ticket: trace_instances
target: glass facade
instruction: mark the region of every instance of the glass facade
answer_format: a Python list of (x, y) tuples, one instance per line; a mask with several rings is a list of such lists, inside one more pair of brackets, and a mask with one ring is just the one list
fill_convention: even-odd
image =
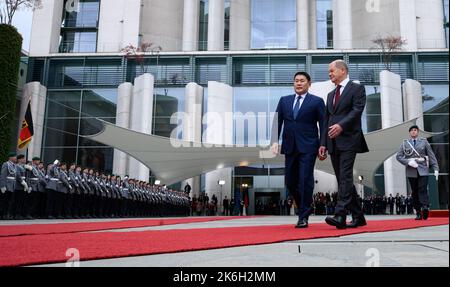
[(199, 41), (198, 50), (201, 51), (207, 51), (208, 33), (209, 5), (209, 0), (200, 0), (199, 27)]
[(297, 29), (296, 25), (297, 18), (296, 11), (296, 0), (280, 0), (276, 1), (268, 0), (251, 0), (251, 49), (295, 49), (297, 46)]
[(78, 53), (95, 52), (97, 43), (97, 35), (100, 4), (100, 0), (90, 0), (68, 1), (66, 0), (64, 4), (64, 9), (61, 30), (61, 34), (60, 53)]
[(317, 28), (317, 49), (333, 49), (333, 17), (332, 0), (316, 0), (316, 18), (317, 24), (316, 22)]
[[(147, 57), (144, 68), (156, 75), (153, 120), (153, 134), (169, 137), (177, 125), (169, 121), (174, 112), (184, 112), (184, 86), (189, 82), (193, 81), (205, 86), (203, 106), (205, 111), (208, 100), (207, 82), (213, 80), (233, 85), (234, 128), (234, 143), (247, 145), (264, 144), (268, 142), (271, 125), (270, 113), (274, 112), (280, 97), (293, 93), (292, 76), (297, 71), (308, 71), (312, 76), (314, 82), (328, 80), (328, 63), (338, 58), (348, 60), (350, 71), (350, 78), (359, 80), (366, 86), (367, 104), (363, 116), (363, 128), (365, 133), (381, 129), (380, 91), (378, 74), (382, 68), (378, 53), (288, 54), (267, 54), (259, 55), (221, 55), (207, 56), (203, 55)], [(112, 170), (113, 148), (84, 139), (81, 135), (98, 132), (99, 123), (95, 118), (115, 123), (117, 88), (124, 81), (131, 81), (137, 76), (143, 73), (142, 67), (133, 61), (118, 57), (60, 57), (46, 59), (40, 58), (30, 58), (30, 77), (43, 79), (43, 84), (48, 87), (48, 95), (44, 133), (43, 152), (44, 161), (49, 162), (56, 158), (107, 171)], [(448, 94), (448, 54), (440, 52), (401, 53), (394, 58), (394, 72), (399, 73), (403, 80), (407, 78), (419, 79), (423, 86), (423, 101), (425, 129), (432, 132), (448, 131)], [(448, 200), (448, 163), (449, 143), (448, 134), (429, 139), (436, 153), (441, 169), (441, 177), (438, 183), (440, 192), (439, 199), (442, 208)], [(377, 172), (373, 192), (384, 194), (384, 174), (382, 165)], [(267, 130), (258, 135), (261, 125), (265, 126)], [(175, 133), (180, 139), (182, 135), (180, 130)], [(253, 114), (256, 118), (249, 120), (248, 116)], [(258, 170), (264, 167), (253, 167)], [(277, 174), (283, 174), (282, 169)]]

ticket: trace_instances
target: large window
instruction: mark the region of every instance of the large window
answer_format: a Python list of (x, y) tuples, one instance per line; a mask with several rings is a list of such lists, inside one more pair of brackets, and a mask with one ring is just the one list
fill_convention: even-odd
[(98, 119), (115, 123), (117, 96), (117, 89), (93, 89), (91, 90), (77, 90), (69, 91), (65, 90), (55, 91), (49, 91), (47, 99), (47, 114), (44, 129), (43, 158), (46, 163), (52, 162), (56, 159), (69, 163), (76, 163), (85, 167), (89, 167), (103, 171), (112, 172), (113, 149), (102, 144), (84, 138), (83, 135), (91, 135), (97, 133), (101, 130), (101, 124)]
[(251, 7), (251, 48), (254, 49), (295, 49), (297, 44), (296, 15), (296, 0), (252, 0)]
[(317, 0), (317, 9), (316, 13), (317, 21), (317, 49), (333, 49), (333, 17), (332, 4), (332, 0)]
[(66, 0), (64, 4), (64, 10), (61, 28), (61, 34), (60, 53), (81, 53), (94, 52), (96, 51), (97, 37), (98, 24), (100, 5), (99, 0), (86, 0), (72, 1)]
[(208, 24), (209, 16), (208, 12), (209, 8), (209, 0), (202, 0), (200, 1), (199, 32), (199, 39), (198, 50), (201, 51), (206, 51), (207, 49), (208, 33)]

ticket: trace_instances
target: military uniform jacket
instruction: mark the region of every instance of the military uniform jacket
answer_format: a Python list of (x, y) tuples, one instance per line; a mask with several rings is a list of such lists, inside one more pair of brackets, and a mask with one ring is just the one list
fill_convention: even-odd
[(24, 190), (24, 185), (23, 187), (22, 182), (26, 180), (26, 171), (23, 165), (19, 164), (16, 164), (16, 181), (15, 190), (22, 191)]
[(64, 171), (59, 171), (59, 178), (60, 180), (58, 184), (58, 191), (65, 194), (69, 193), (71, 190), (71, 186), (69, 182), (69, 178), (66, 172)]
[(45, 190), (46, 183), (45, 176), (35, 165), (32, 165), (32, 167), (31, 171), (27, 170), (26, 175), (27, 173), (27, 181), (28, 185), (34, 193), (35, 192), (44, 192)]
[(1, 169), (0, 180), (0, 188), (2, 188), (6, 187), (7, 191), (14, 192), (16, 183), (16, 166), (13, 162), (9, 161), (8, 161), (4, 163), (3, 164)]
[[(420, 176), (429, 176), (429, 168), (427, 165), (427, 161), (416, 161), (419, 165), (417, 169), (409, 166), (408, 163), (411, 160), (418, 158), (425, 158), (426, 155), (429, 159), (429, 166), (435, 170), (439, 170), (438, 162), (432, 149), (426, 138), (416, 138), (416, 145), (413, 144), (413, 139), (404, 140), (400, 147), (398, 152), (396, 158), (399, 162), (406, 166), (406, 176), (410, 178), (417, 178), (417, 171)], [(412, 145), (417, 152), (417, 153), (413, 150)]]
[(46, 188), (50, 190), (57, 191), (58, 191), (59, 177), (60, 177), (59, 173), (59, 169), (57, 166), (53, 166), (49, 171), (47, 177), (48, 175), (48, 180)]
[(90, 194), (90, 195), (94, 194), (93, 188), (91, 184), (89, 175), (85, 173), (83, 173), (82, 176), (82, 182), (84, 185), (86, 189), (85, 190), (85, 194)]
[(80, 179), (78, 175), (76, 175), (74, 171), (70, 170), (69, 169), (68, 175), (70, 184), (72, 185), (72, 193), (78, 194), (82, 194), (81, 193)]

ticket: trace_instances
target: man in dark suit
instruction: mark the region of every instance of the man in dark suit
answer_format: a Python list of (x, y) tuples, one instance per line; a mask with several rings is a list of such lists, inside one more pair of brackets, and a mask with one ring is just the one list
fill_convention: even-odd
[[(344, 229), (347, 227), (353, 228), (366, 225), (366, 221), (359, 201), (357, 192), (353, 182), (353, 168), (357, 153), (365, 153), (369, 151), (361, 128), (361, 117), (365, 107), (366, 101), (366, 95), (364, 86), (351, 82), (348, 76), (348, 65), (342, 60), (333, 61), (329, 66), (329, 75), (332, 82), (336, 85), (336, 89), (328, 94), (323, 131), (321, 138), (321, 146), (319, 150), (319, 156), (325, 156), (327, 151), (331, 156), (332, 163), (338, 183), (338, 200), (335, 211), (335, 216), (326, 218), (327, 223), (339, 229)], [(346, 216), (349, 210), (352, 214), (353, 221), (348, 225), (346, 223)]]
[(273, 153), (277, 154), (279, 149), (278, 142), (283, 127), (282, 146), (281, 153), (285, 155), (285, 179), (286, 185), (290, 193), (293, 197), (298, 208), (298, 214), (299, 218), (296, 228), (304, 228), (308, 227), (308, 221), (309, 217), (313, 212), (312, 204), (313, 200), (312, 196), (314, 187), (314, 167), (320, 143), (320, 138), (319, 125), (322, 132), (323, 119), (325, 110), (325, 103), (321, 98), (307, 92), (311, 85), (311, 79), (310, 75), (304, 72), (297, 72), (294, 77), (294, 82), (295, 94), (281, 98), (277, 108), (277, 126), (274, 122), (274, 128), (278, 128), (278, 131), (273, 130), (272, 135), (272, 149)]

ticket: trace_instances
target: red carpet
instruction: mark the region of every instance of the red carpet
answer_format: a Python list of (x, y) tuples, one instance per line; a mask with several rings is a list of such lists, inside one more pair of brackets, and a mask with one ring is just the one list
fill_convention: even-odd
[(252, 217), (229, 216), (227, 217), (210, 217), (188, 218), (164, 219), (153, 219), (131, 220), (126, 220), (106, 222), (57, 223), (47, 224), (14, 225), (4, 225), (0, 226), (0, 237), (46, 234), (69, 233), (93, 231), (110, 230), (116, 229), (133, 228), (180, 224), (226, 220), (249, 218)]
[(323, 223), (311, 224), (308, 230), (297, 230), (292, 225), (222, 228), (170, 230), (135, 232), (113, 232), (40, 235), (0, 238), (0, 266), (18, 266), (62, 262), (67, 262), (66, 251), (70, 248), (78, 248), (81, 261), (90, 260), (177, 252), (201, 250), (274, 243), (295, 240), (332, 237), (371, 232), (380, 232), (441, 225), (446, 225), (450, 222), (448, 218), (433, 218), (426, 221), (415, 221), (411, 219), (401, 220), (369, 221), (367, 226), (356, 229), (338, 230)]

